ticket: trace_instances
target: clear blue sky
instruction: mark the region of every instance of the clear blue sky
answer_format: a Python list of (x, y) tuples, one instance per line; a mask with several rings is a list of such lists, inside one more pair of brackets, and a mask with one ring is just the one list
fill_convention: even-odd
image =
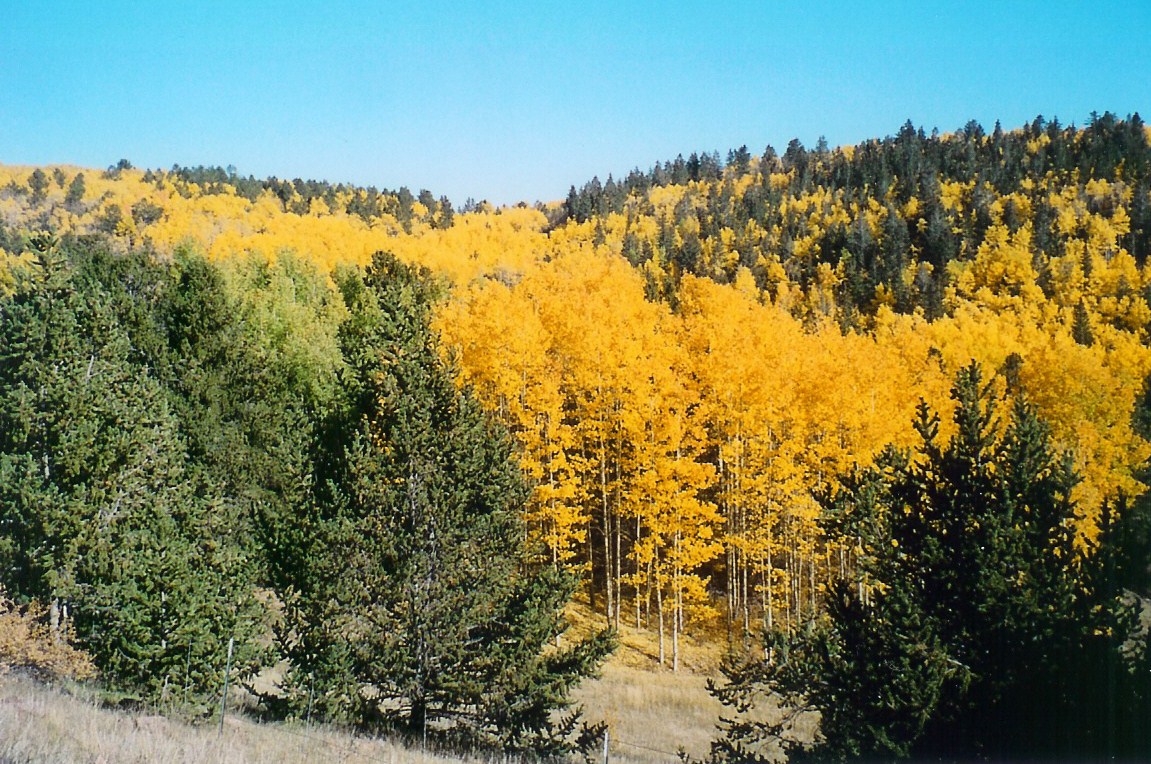
[(7, 164), (69, 163), (103, 168), (124, 156), (140, 167), (234, 164), (242, 173), (430, 189), (459, 203), (469, 196), (505, 203), (563, 198), (569, 185), (700, 150), (783, 148), (795, 136), (811, 147), (822, 134), (833, 146), (891, 134), (905, 121), (950, 132), (972, 119), (1013, 128), (1038, 115), (1083, 124), (1093, 110), (1151, 115), (1151, 2), (769, 2), (644, 2), (585, 0), (513, 2), (244, 2), (67, 2), (7, 0), (0, 11), (0, 162)]

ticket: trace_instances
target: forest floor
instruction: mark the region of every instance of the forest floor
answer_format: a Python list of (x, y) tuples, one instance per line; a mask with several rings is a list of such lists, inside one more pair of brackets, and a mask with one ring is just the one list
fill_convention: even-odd
[[(665, 663), (660, 666), (658, 636), (650, 631), (638, 629), (620, 620), (618, 648), (604, 666), (598, 679), (585, 681), (574, 694), (575, 701), (582, 705), (585, 719), (590, 723), (605, 722), (608, 728), (612, 761), (631, 762), (665, 762), (678, 760), (681, 749), (696, 761), (707, 755), (722, 706), (706, 691), (707, 678), (718, 676), (724, 641), (681, 637), (679, 671), (673, 671), (670, 635), (665, 634)], [(593, 615), (586, 603), (569, 606), (569, 617), (573, 624), (570, 634), (575, 638), (606, 625), (602, 615)]]
[[(192, 762), (267, 762), (271, 764), (324, 761), (426, 764), (462, 761), (410, 748), (390, 740), (357, 736), (323, 725), (256, 722), (239, 713), (228, 713), (222, 732), (216, 723), (193, 724), (155, 714), (108, 707), (95, 690), (76, 685), (52, 687), (16, 672), (0, 673), (0, 762)], [(723, 641), (682, 638), (680, 671), (670, 670), (670, 642), (665, 644), (667, 667), (658, 664), (658, 640), (654, 634), (621, 624), (619, 648), (603, 668), (600, 678), (583, 682), (574, 695), (589, 723), (604, 721), (608, 727), (612, 762), (677, 762), (681, 750), (696, 760), (706, 755), (722, 707), (705, 690), (708, 677), (717, 676), (723, 649)], [(573, 639), (598, 627), (597, 620), (584, 605), (572, 608)]]

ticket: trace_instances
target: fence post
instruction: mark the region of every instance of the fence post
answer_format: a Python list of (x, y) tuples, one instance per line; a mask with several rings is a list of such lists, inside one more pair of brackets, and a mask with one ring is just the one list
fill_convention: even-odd
[(233, 656), (234, 642), (234, 637), (229, 639), (225, 673), (221, 705), (220, 720), (218, 737), (222, 737), (225, 716), (230, 674), (230, 669)]
[(191, 641), (190, 640), (188, 647), (186, 662), (185, 681), (184, 686), (183, 701), (185, 708), (188, 706), (190, 679), (190, 670), (192, 647)]
[(603, 754), (603, 764), (609, 764), (609, 746), (610, 732), (606, 727), (604, 731)]
[(310, 727), (311, 718), (314, 698), (314, 672), (309, 675), (309, 692), (306, 716), (306, 726)]

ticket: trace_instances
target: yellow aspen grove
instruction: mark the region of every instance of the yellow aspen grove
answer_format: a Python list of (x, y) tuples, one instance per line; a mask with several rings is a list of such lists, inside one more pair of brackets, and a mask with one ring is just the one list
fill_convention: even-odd
[(712, 612), (708, 590), (709, 579), (698, 571), (721, 554), (720, 531), (723, 519), (714, 503), (704, 498), (715, 482), (714, 468), (704, 460), (707, 438), (698, 389), (685, 348), (675, 333), (678, 325), (668, 317), (648, 351), (632, 371), (637, 382), (632, 415), (644, 437), (636, 443), (633, 461), (637, 473), (626, 499), (625, 511), (634, 517), (634, 539), (629, 557), (633, 568), (627, 578), (634, 588), (637, 626), (654, 619), (659, 637), (659, 663), (666, 663), (666, 636), (670, 629), (671, 667), (677, 672), (680, 662), (680, 638), (689, 615), (708, 617)]
[[(659, 662), (676, 668), (684, 631), (721, 618), (733, 643), (761, 630), (800, 630), (823, 612), (823, 597), (835, 579), (858, 580), (858, 539), (829, 529), (820, 501), (889, 446), (908, 448), (918, 441), (912, 422), (920, 399), (940, 414), (940, 438), (952, 436), (955, 374), (975, 361), (998, 391), (1026, 397), (1076, 467), (1080, 549), (1090, 548), (1106, 501), (1143, 494), (1151, 402), (1151, 189), (1142, 125), (1065, 128), (1038, 121), (1015, 132), (929, 135), (906, 125), (896, 136), (842, 148), (790, 146), (783, 152), (690, 155), (610, 183), (592, 182), (563, 201), (498, 208), (482, 201), (458, 210), (431, 195), (303, 181), (255, 180), (214, 168), (160, 170), (0, 167), (0, 294), (10, 294), (36, 260), (34, 234), (101, 236), (111, 251), (193, 249), (218, 262), (269, 334), (294, 321), (285, 273), (307, 262), (320, 276), (365, 264), (381, 249), (436, 275), (436, 327), (458, 364), (459, 379), (515, 437), (519, 464), (532, 485), (524, 525), (548, 563), (580, 575), (583, 595), (608, 626), (630, 623), (658, 634)], [(331, 352), (335, 338), (324, 335), (315, 348), (282, 353), (304, 368)], [(281, 262), (266, 273), (252, 263)]]
[(543, 541), (554, 565), (571, 565), (586, 542), (588, 518), (585, 508), (576, 500), (580, 485), (567, 456), (572, 446), (572, 428), (564, 424), (564, 402), (560, 369), (553, 364), (551, 340), (528, 293), (514, 290), (497, 281), (487, 280), (475, 284), (442, 309), (437, 322), (447, 346), (458, 356), (462, 369), (462, 380), (474, 386), (481, 397), (489, 403), (520, 444), (521, 466), (535, 485), (527, 516), (529, 526)]

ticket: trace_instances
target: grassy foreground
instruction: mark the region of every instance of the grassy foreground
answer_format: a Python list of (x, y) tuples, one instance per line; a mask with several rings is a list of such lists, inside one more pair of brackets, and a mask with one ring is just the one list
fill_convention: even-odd
[[(216, 724), (191, 724), (146, 712), (133, 712), (102, 706), (92, 690), (52, 688), (15, 672), (0, 673), (0, 763), (35, 762), (241, 762), (285, 764), (324, 761), (424, 764), (462, 761), (457, 757), (439, 756), (384, 739), (360, 737), (323, 725), (257, 723), (230, 712), (221, 735)], [(674, 762), (681, 748), (694, 759), (706, 755), (721, 706), (706, 692), (706, 677), (714, 674), (722, 651), (718, 641), (683, 640), (680, 672), (658, 666), (658, 644), (650, 633), (622, 626), (619, 649), (604, 667), (600, 678), (586, 682), (574, 694), (589, 721), (606, 721), (610, 733), (612, 762)], [(574, 633), (590, 630), (597, 621), (587, 608), (573, 606)]]
[[(322, 761), (391, 762), (398, 764), (429, 764), (462, 760), (410, 749), (390, 740), (360, 737), (321, 725), (256, 723), (236, 714), (228, 716), (221, 736), (215, 724), (194, 725), (161, 716), (101, 707), (92, 695), (50, 687), (11, 672), (0, 677), (0, 762), (15, 764), (21, 762), (220, 762), (285, 764)], [(680, 745), (696, 757), (705, 753), (714, 727), (713, 702), (704, 689), (704, 677), (692, 674), (654, 673), (615, 664), (606, 667), (603, 678), (580, 689), (589, 718), (603, 718), (611, 727), (611, 760), (622, 762), (672, 762)]]
[(390, 762), (416, 764), (460, 761), (411, 750), (386, 740), (361, 738), (319, 726), (256, 723), (237, 716), (228, 716), (221, 735), (216, 725), (192, 725), (164, 717), (100, 707), (94, 698), (49, 687), (12, 673), (0, 677), (0, 763), (23, 763), (86, 762), (111, 764), (117, 762), (201, 762), (286, 764), (323, 761), (362, 762)]

